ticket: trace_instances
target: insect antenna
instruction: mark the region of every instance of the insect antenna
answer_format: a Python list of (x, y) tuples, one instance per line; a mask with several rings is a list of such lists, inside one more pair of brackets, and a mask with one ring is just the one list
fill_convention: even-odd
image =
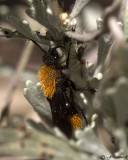
[(37, 42), (31, 39), (32, 42), (39, 48), (40, 48), (40, 49), (43, 53), (47, 54), (47, 51), (40, 46)]

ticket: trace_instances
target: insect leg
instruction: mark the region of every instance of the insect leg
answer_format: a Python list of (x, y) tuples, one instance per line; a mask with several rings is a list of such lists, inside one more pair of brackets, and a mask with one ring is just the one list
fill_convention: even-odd
[(60, 69), (64, 70), (62, 69), (68, 69), (69, 63), (69, 59), (71, 47), (71, 42), (70, 44), (67, 57), (66, 61), (66, 65), (65, 66), (61, 66)]
[(73, 89), (77, 91), (85, 91), (85, 90), (89, 91), (93, 93), (97, 92), (97, 90), (92, 88), (83, 87), (79, 88), (76, 87), (73, 81), (69, 80)]
[(82, 115), (84, 119), (87, 126), (89, 125), (87, 118), (84, 113), (82, 109), (77, 105), (77, 108)]

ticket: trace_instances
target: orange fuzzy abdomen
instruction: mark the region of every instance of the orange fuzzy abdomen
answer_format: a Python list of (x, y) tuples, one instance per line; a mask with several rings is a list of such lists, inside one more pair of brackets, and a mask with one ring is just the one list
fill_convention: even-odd
[(74, 129), (74, 130), (81, 129), (84, 127), (84, 121), (80, 115), (78, 114), (74, 114), (76, 115), (73, 115), (70, 119), (72, 125)]
[(52, 98), (55, 92), (56, 92), (56, 88), (57, 78), (61, 77), (61, 76), (60, 72), (57, 71), (54, 66), (51, 66), (43, 65), (42, 69), (40, 70), (38, 75), (41, 80), (41, 89), (42, 89), (45, 96), (49, 98)]

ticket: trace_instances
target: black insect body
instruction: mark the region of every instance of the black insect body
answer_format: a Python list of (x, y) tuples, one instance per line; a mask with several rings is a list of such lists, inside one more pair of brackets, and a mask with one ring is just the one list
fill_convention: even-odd
[(63, 67), (60, 63), (60, 58), (56, 49), (60, 47), (56, 47), (54, 48), (50, 48), (48, 52), (48, 53), (43, 56), (43, 60), (44, 64), (42, 68), (39, 73), (39, 76), (41, 80), (41, 84), (44, 95), (46, 96), (50, 104), (52, 115), (53, 125), (57, 126), (66, 136), (70, 138), (73, 134), (74, 130), (83, 128), (87, 124), (87, 120), (83, 112), (78, 105), (74, 102), (73, 97), (72, 88), (73, 90), (73, 84), (69, 78), (67, 78), (65, 74), (63, 74), (62, 70), (68, 68), (69, 58), (69, 52), (67, 58), (66, 65), (64, 66)]

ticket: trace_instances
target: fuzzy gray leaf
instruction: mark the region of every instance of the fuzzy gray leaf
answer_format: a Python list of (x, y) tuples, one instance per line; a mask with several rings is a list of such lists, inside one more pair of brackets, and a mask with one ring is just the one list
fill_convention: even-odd
[(23, 35), (28, 39), (30, 39), (38, 42), (39, 43), (45, 44), (48, 45), (53, 45), (54, 43), (55, 42), (51, 41), (41, 38), (36, 34), (32, 30), (29, 25), (29, 22), (26, 20), (21, 20), (16, 17), (12, 16), (9, 16), (8, 19), (9, 22), (15, 27), (17, 31)]
[(76, 131), (76, 136), (78, 140), (76, 144), (78, 145), (80, 149), (86, 152), (88, 152), (95, 155), (99, 156), (104, 155), (108, 155), (109, 153), (101, 143), (100, 145), (100, 143), (97, 136), (96, 135), (94, 129), (89, 126), (90, 127), (86, 127), (83, 131)]
[(76, 17), (82, 10), (85, 6), (85, 5), (89, 3), (90, 0), (76, 0), (75, 4), (71, 13), (70, 16), (72, 19)]
[(61, 23), (59, 16), (60, 15), (55, 15), (54, 11), (52, 9), (51, 4), (43, 0), (39, 1), (35, 0), (31, 0), (33, 1), (29, 2), (30, 8), (26, 10), (26, 12), (28, 15), (29, 16), (41, 24), (49, 30), (55, 40), (59, 40), (63, 37), (60, 36), (62, 36), (61, 32), (60, 32), (58, 27), (59, 23)]
[(37, 112), (42, 119), (44, 119), (50, 123), (51, 117), (51, 111), (48, 101), (47, 101), (45, 96), (43, 95), (40, 84), (39, 83), (36, 85), (32, 82), (31, 81), (27, 81), (26, 83), (26, 87), (28, 87), (24, 89), (24, 95), (32, 106)]

